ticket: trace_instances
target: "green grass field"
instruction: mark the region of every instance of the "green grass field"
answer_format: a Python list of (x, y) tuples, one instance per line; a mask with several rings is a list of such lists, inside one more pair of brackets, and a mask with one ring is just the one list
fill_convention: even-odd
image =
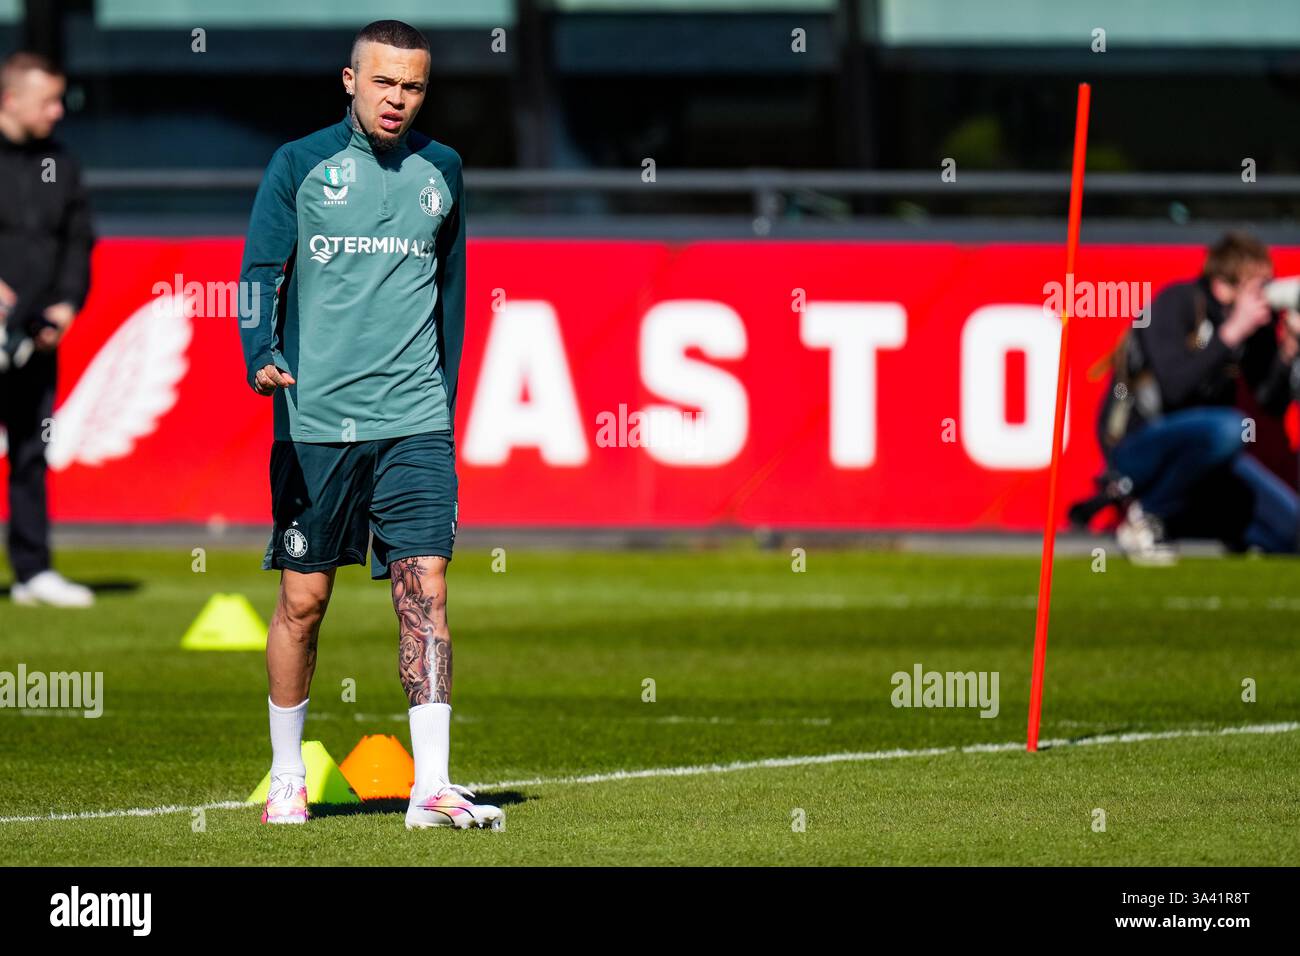
[[(180, 638), (211, 593), (242, 592), (268, 618), (277, 582), (250, 552), (209, 552), (206, 574), (192, 573), (190, 552), (82, 551), (61, 554), (61, 571), (102, 588), (94, 611), (26, 610), (0, 598), (0, 671), (104, 671), (104, 713), (98, 720), (47, 711), (0, 710), (0, 860), (9, 864), (1010, 864), (1300, 864), (1300, 730), (1220, 734), (1222, 728), (1284, 724), (1300, 718), (1299, 563), (1264, 559), (1186, 560), (1174, 569), (1138, 569), (1114, 557), (1103, 574), (1084, 560), (1058, 561), (1042, 737), (1072, 742), (1030, 756), (1019, 749), (962, 751), (966, 745), (1024, 742), (1038, 566), (1036, 559), (809, 551), (805, 573), (792, 573), (790, 555), (738, 547), (694, 553), (509, 553), (506, 573), (493, 573), (486, 552), (459, 552), (449, 579), (455, 667), (451, 776), (507, 809), (504, 831), (405, 831), (400, 808), (389, 804), (322, 816), (301, 828), (263, 828), (256, 807), (206, 810), (198, 833), (192, 811), (32, 821), (22, 817), (210, 804), (244, 799), (270, 765), (262, 655), (181, 651)], [(386, 587), (351, 567), (341, 573), (323, 633), (307, 732), (341, 761), (364, 733), (393, 733), (409, 747), (404, 698), (396, 677), (396, 629)], [(927, 670), (999, 672), (1000, 713), (986, 720), (974, 709), (893, 707), (891, 675), (919, 663)], [(727, 764), (834, 754), (845, 759), (727, 768)], [(1244, 678), (1257, 680), (1257, 702), (1242, 702)], [(356, 681), (356, 702), (341, 699), (346, 678)], [(1106, 735), (1170, 733), (1126, 742)], [(654, 680), (655, 701), (642, 701), (645, 679)], [(1105, 832), (1093, 830), (1096, 809), (1105, 811)], [(619, 771), (696, 771), (619, 776)]]

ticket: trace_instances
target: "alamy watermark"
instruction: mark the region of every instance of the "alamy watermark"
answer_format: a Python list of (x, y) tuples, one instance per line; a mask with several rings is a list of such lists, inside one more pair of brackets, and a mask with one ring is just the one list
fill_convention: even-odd
[(28, 671), (26, 664), (20, 662), (16, 672), (0, 671), (0, 708), (68, 710), (83, 710), (83, 716), (89, 719), (99, 718), (103, 712), (103, 672), (52, 672)]
[(904, 671), (895, 672), (890, 679), (895, 688), (891, 694), (891, 703), (895, 708), (918, 707), (980, 708), (980, 718), (996, 718), (1000, 709), (999, 681), (1001, 672), (950, 672), (924, 671), (922, 664), (916, 662), (911, 673)]
[(1067, 273), (1065, 283), (1054, 280), (1045, 283), (1042, 290), (1044, 295), (1044, 313), (1051, 318), (1058, 318), (1064, 313), (1073, 318), (1134, 318), (1134, 326), (1143, 327), (1149, 324), (1149, 307), (1152, 300), (1151, 282), (1122, 281), (1110, 282), (1075, 281), (1074, 273)]
[(707, 436), (701, 414), (662, 406), (629, 412), (627, 403), (619, 403), (617, 411), (603, 410), (597, 414), (595, 421), (597, 427), (595, 442), (598, 447), (636, 448), (641, 447), (665, 450), (690, 451), (703, 445)]
[(148, 936), (151, 931), (152, 894), (148, 892), (83, 892), (78, 885), (72, 885), (69, 891), (52, 894), (50, 901), (51, 910), (49, 920), (51, 926), (72, 928), (81, 927), (121, 927), (131, 929), (134, 936)]
[(256, 281), (186, 281), (182, 274), (175, 273), (172, 281), (161, 280), (154, 283), (151, 290), (154, 296), (155, 308), (179, 318), (239, 318), (241, 327), (253, 328), (259, 324), (261, 316), (261, 284)]

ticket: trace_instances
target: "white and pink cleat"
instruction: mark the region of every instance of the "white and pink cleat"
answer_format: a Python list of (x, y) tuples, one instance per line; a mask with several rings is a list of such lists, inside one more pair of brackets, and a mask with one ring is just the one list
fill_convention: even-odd
[(276, 824), (305, 824), (308, 819), (308, 799), (304, 778), (285, 775), (272, 777), (265, 808), (260, 819), (263, 823)]
[(406, 816), (407, 830), (435, 827), (467, 828), (472, 827), (499, 829), (504, 827), (504, 812), (496, 806), (475, 804), (463, 798), (475, 796), (468, 788), (453, 784), (447, 784), (430, 796), (419, 800), (412, 797)]

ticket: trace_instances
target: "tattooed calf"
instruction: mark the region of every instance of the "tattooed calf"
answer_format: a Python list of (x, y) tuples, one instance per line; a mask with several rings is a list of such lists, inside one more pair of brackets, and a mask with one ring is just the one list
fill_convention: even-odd
[(411, 706), (429, 703), (450, 703), (452, 676), (451, 646), (446, 614), (446, 596), (441, 577), (429, 575), (430, 558), (411, 557), (395, 560), (391, 565), (392, 598), (399, 625), (399, 675)]

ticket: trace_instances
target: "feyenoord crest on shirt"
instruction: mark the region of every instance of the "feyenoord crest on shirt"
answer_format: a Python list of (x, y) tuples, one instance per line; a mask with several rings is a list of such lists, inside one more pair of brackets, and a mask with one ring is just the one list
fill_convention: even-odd
[(430, 177), (429, 184), (422, 189), (419, 198), (421, 209), (430, 216), (437, 216), (442, 209), (442, 197), (438, 190), (434, 179)]

